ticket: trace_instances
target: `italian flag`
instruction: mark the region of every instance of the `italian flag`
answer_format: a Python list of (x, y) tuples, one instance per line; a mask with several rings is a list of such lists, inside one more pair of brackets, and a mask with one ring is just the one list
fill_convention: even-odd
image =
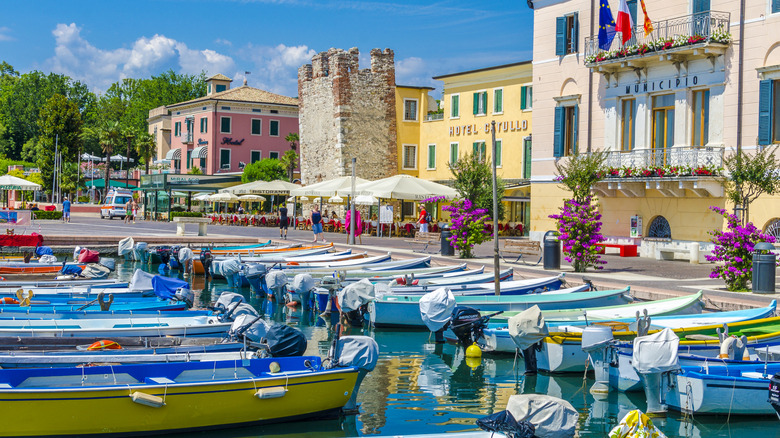
[(617, 14), (616, 21), (615, 32), (622, 32), (622, 43), (624, 44), (631, 38), (633, 26), (634, 25), (632, 19), (626, 0), (621, 0), (620, 2), (619, 9)]

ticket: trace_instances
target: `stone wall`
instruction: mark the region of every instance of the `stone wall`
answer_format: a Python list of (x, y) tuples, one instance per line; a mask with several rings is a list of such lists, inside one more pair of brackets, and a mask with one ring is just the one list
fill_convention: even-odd
[(371, 69), (359, 70), (359, 53), (357, 47), (347, 50), (331, 49), (313, 56), (312, 63), (300, 67), (298, 72), (300, 149), (302, 182), (306, 185), (351, 174), (351, 158), (357, 158), (356, 175), (371, 181), (397, 174), (394, 53), (389, 49), (371, 51)]

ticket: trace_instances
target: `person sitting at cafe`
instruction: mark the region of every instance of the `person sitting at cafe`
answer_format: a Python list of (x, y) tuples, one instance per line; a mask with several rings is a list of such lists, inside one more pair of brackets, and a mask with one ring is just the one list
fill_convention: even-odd
[(38, 204), (33, 203), (32, 205), (31, 203), (30, 210), (33, 211), (39, 211), (39, 209), (37, 205)]

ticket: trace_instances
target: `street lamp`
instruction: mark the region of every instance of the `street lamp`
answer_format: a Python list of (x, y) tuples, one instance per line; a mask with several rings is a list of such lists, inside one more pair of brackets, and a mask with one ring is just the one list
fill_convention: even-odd
[(126, 170), (126, 188), (130, 187), (129, 186), (129, 153), (132, 139), (134, 138), (134, 134), (130, 133), (126, 135), (127, 141), (127, 147), (125, 159), (128, 165), (128, 167)]

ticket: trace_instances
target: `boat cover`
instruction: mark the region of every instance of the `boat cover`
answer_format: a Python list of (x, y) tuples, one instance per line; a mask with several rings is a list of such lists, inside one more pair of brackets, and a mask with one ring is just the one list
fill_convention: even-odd
[(225, 277), (238, 273), (241, 269), (241, 263), (236, 259), (225, 259), (227, 260), (215, 261), (213, 262), (212, 267), (213, 272), (217, 275)]
[(77, 261), (79, 254), (80, 256), (81, 250), (84, 249), (80, 246), (75, 246), (73, 253), (73, 260), (76, 261)]
[(187, 247), (184, 247), (179, 250), (178, 254), (178, 258), (179, 262), (184, 263), (188, 262), (190, 260), (194, 259), (194, 255), (193, 250)]
[(520, 350), (524, 350), (545, 338), (548, 334), (548, 330), (542, 313), (538, 306), (534, 305), (512, 317), (508, 321), (508, 327), (509, 335)]
[(118, 255), (123, 256), (132, 252), (134, 247), (134, 239), (131, 237), (127, 237), (119, 241), (118, 246)]
[(528, 421), (535, 426), (535, 436), (542, 438), (550, 438), (573, 437), (579, 417), (577, 410), (567, 401), (556, 397), (538, 394), (510, 395), (506, 410), (510, 412), (517, 421)]
[(99, 263), (99, 252), (90, 250), (86, 248), (82, 248), (78, 256), (78, 263)]
[(367, 279), (363, 279), (351, 284), (338, 291), (337, 297), (340, 308), (345, 312), (359, 309), (363, 305), (375, 299), (374, 285)]
[(233, 303), (241, 303), (245, 301), (244, 297), (240, 294), (232, 292), (223, 292), (219, 297), (216, 302), (214, 308), (216, 310), (225, 312), (234, 307), (236, 305)]
[(274, 270), (266, 274), (266, 284), (269, 289), (277, 289), (283, 287), (288, 284), (288, 279), (286, 274), (278, 270)]
[(248, 264), (244, 266), (244, 274), (246, 278), (255, 278), (264, 276), (268, 272), (266, 266), (260, 262), (256, 264)]
[(265, 338), (269, 328), (270, 327), (267, 322), (249, 314), (243, 314), (235, 318), (231, 326), (229, 333), (230, 336), (236, 336), (242, 334), (252, 341), (260, 343)]
[(57, 257), (51, 254), (47, 254), (39, 256), (38, 263), (43, 264), (52, 264), (57, 263)]
[(454, 296), (450, 289), (445, 287), (441, 287), (422, 296), (419, 301), (419, 306), (422, 320), (429, 330), (436, 332), (442, 329), (451, 319), (453, 311), (457, 304)]
[(110, 271), (114, 271), (115, 270), (116, 262), (114, 258), (100, 257), (99, 262), (100, 265), (107, 267)]
[(147, 242), (137, 242), (134, 247), (132, 252), (133, 256), (133, 260), (140, 261), (145, 261), (147, 253), (148, 247)]
[(265, 337), (265, 342), (268, 346), (272, 357), (284, 357), (301, 356), (305, 353), (307, 345), (307, 341), (305, 336), (302, 331), (284, 324), (276, 324), (272, 325), (268, 330)]
[(633, 342), (633, 355), (632, 364), (636, 371), (641, 374), (658, 373), (680, 369), (678, 358), (679, 337), (668, 327), (663, 330), (654, 334), (635, 338)]
[(608, 435), (609, 437), (632, 438), (642, 438), (646, 437), (661, 438), (666, 438), (662, 431), (655, 426), (650, 418), (640, 410), (632, 410), (626, 415), (616, 427), (612, 429)]
[(311, 275), (307, 273), (295, 275), (292, 282), (291, 288), (294, 292), (302, 294), (304, 293), (313, 291), (316, 287), (317, 283)]
[(103, 279), (107, 278), (110, 272), (108, 268), (97, 263), (90, 263), (83, 269), (81, 275), (88, 278), (99, 279)]
[(35, 255), (39, 257), (46, 255), (53, 255), (53, 251), (50, 247), (46, 246), (38, 246), (35, 250)]
[(504, 410), (485, 417), (480, 418), (476, 420), (476, 425), (481, 429), (490, 432), (498, 432), (514, 438), (533, 438), (535, 434), (535, 427), (529, 421), (522, 421), (518, 422), (509, 411)]
[(140, 269), (136, 269), (130, 282), (128, 286), (129, 290), (134, 291), (145, 291), (153, 289), (152, 284), (152, 280), (156, 275), (147, 272)]
[(366, 336), (342, 336), (338, 341), (338, 361), (337, 366), (347, 367), (354, 366), (369, 372), (374, 369), (378, 360), (379, 350), (378, 345), (373, 338)]
[(65, 265), (64, 265), (60, 272), (64, 275), (80, 275), (83, 269), (79, 266), (74, 264), (67, 264)]
[(238, 317), (244, 315), (249, 315), (256, 318), (256, 317), (260, 316), (256, 309), (248, 303), (239, 303), (239, 304), (232, 306), (232, 311), (230, 311), (230, 319), (234, 320)]
[(156, 295), (162, 298), (167, 299), (175, 298), (177, 289), (181, 288), (188, 289), (189, 287), (188, 282), (175, 278), (158, 275), (152, 278), (152, 289)]

